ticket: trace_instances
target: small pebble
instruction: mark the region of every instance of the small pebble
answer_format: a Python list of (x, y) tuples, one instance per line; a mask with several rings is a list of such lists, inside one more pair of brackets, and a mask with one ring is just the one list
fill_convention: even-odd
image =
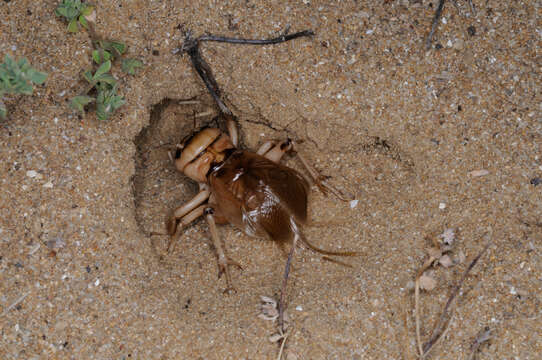
[(444, 209), (446, 208), (446, 203), (439, 203), (439, 209), (443, 210)]
[(446, 268), (452, 267), (453, 263), (451, 259), (448, 255), (443, 255), (439, 260), (440, 263)]
[(303, 311), (303, 310), (302, 306), (298, 305), (297, 307), (296, 305), (296, 311)]
[(476, 35), (476, 30), (475, 26), (469, 26), (467, 29), (467, 34), (468, 32), (469, 36), (473, 36)]
[(453, 47), (454, 49), (460, 51), (464, 49), (464, 41), (462, 39), (458, 39), (454, 42)]
[(489, 174), (489, 171), (484, 169), (480, 170), (475, 170), (470, 172), (469, 175), (472, 177), (477, 177), (484, 176)]
[(424, 290), (429, 291), (433, 290), (436, 286), (436, 280), (433, 278), (427, 275), (423, 274), (419, 279), (420, 289)]
[(537, 177), (530, 179), (530, 184), (531, 184), (535, 186), (540, 185), (542, 183), (542, 179), (538, 177)]
[(357, 200), (352, 200), (349, 202), (350, 206), (351, 209), (355, 209), (353, 208), (357, 207), (359, 200), (355, 199)]
[(46, 182), (48, 183), (43, 184), (43, 187), (46, 188), (53, 188), (53, 183), (50, 181)]
[(26, 172), (26, 176), (31, 177), (29, 178), (33, 178), (37, 176), (39, 174), (34, 170), (29, 170)]

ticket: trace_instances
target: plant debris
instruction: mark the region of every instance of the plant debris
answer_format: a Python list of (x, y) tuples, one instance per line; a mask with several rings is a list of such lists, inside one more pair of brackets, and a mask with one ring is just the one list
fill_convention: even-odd
[(468, 274), (488, 248), (491, 243), (490, 241), (472, 261), (467, 268), (456, 286), (453, 290), (445, 305), (443, 310), (433, 330), (429, 341), (422, 345), (420, 331), (419, 306), (419, 291), (421, 287), (420, 280), (423, 276), (423, 272), (432, 264), (435, 259), (432, 255), (422, 266), (422, 267), (418, 273), (415, 284), (415, 309), (416, 331), (416, 340), (420, 359), (425, 358), (432, 348), (442, 336), (447, 328), (452, 316), (450, 312), (450, 308)]
[(477, 354), (481, 345), (490, 340), (493, 336), (492, 331), (490, 327), (486, 326), (478, 332), (471, 346), (471, 353), (469, 357), (469, 360), (474, 360), (477, 358)]

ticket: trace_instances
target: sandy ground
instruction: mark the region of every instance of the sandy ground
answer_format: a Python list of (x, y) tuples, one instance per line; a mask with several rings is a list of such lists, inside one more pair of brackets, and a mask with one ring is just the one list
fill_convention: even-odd
[[(195, 114), (214, 110), (209, 97), (186, 56), (172, 55), (186, 31), (255, 37), (274, 37), (291, 24), (291, 32), (311, 28), (317, 35), (275, 46), (257, 47), (204, 43), (203, 54), (212, 67), (228, 103), (239, 117), (244, 147), (253, 149), (267, 138), (304, 140), (301, 149), (323, 174), (332, 175), (334, 184), (360, 201), (355, 205), (324, 197), (314, 188), (310, 198), (312, 225), (305, 228), (307, 237), (322, 247), (360, 250), (365, 255), (347, 260), (353, 268), (332, 263), (303, 248), (297, 254), (288, 295), (293, 331), (286, 346), (287, 359), (414, 359), (416, 352), (413, 294), (409, 286), (427, 255), (425, 249), (447, 229), (455, 230), (451, 267), (436, 266), (431, 272), (437, 288), (421, 294), (421, 337), (426, 342), (446, 300), (471, 259), (490, 241), (490, 248), (468, 276), (459, 295), (448, 331), (428, 357), (435, 359), (466, 359), (477, 332), (488, 326), (494, 337), (480, 348), (478, 359), (537, 359), (542, 351), (542, 183), (542, 132), (540, 82), (540, 3), (536, 1), (474, 1), (475, 15), (466, 1), (448, 1), (430, 52), (423, 48), (437, 2), (428, 0), (355, 2), (323, 1), (100, 1), (97, 7), (97, 31), (104, 37), (126, 41), (130, 56), (141, 58), (146, 67), (134, 77), (115, 71), (127, 102), (111, 120), (100, 123), (92, 112), (81, 118), (67, 107), (69, 99), (84, 87), (78, 74), (91, 66), (88, 33), (67, 34), (66, 25), (53, 14), (58, 1), (0, 1), (0, 55), (26, 56), (37, 68), (50, 74), (45, 86), (38, 86), (33, 97), (7, 97), (9, 119), (1, 121), (0, 264), (0, 359), (274, 359), (279, 347), (268, 340), (276, 325), (258, 318), (260, 296), (278, 296), (286, 256), (275, 243), (247, 238), (229, 226), (220, 227), (230, 257), (241, 262), (245, 270), (232, 272), (238, 293), (223, 296), (224, 279), (217, 279), (217, 262), (204, 221), (187, 228), (171, 253), (161, 257), (167, 239), (149, 233), (162, 230), (167, 213), (195, 194), (196, 185), (175, 171), (167, 155), (169, 147), (190, 132)], [(185, 99), (198, 99), (199, 105), (181, 105)], [(286, 164), (301, 169), (295, 158)]]

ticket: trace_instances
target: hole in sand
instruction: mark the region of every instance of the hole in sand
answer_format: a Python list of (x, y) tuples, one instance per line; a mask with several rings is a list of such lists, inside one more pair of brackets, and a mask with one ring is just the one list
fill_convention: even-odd
[[(172, 159), (177, 145), (183, 138), (202, 126), (211, 123), (217, 114), (215, 108), (205, 99), (175, 100), (166, 98), (152, 107), (150, 117), (150, 124), (142, 130), (135, 140), (136, 150), (136, 171), (133, 179), (136, 219), (141, 231), (147, 235), (153, 232), (165, 233), (165, 221), (174, 209), (190, 199), (197, 193), (198, 185), (175, 169)], [(152, 236), (153, 243), (157, 250), (165, 250), (168, 240), (168, 236)]]

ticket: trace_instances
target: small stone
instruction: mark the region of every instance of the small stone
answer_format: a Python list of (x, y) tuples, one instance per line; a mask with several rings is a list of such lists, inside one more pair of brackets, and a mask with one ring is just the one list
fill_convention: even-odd
[(296, 308), (296, 311), (303, 311), (303, 310), (302, 306), (298, 305)]
[(439, 260), (440, 264), (441, 264), (446, 268), (448, 268), (453, 265), (453, 263), (451, 259), (448, 255), (443, 255)]
[(68, 325), (69, 324), (65, 321), (60, 321), (55, 324), (55, 330), (58, 331), (63, 331)]
[(29, 178), (33, 178), (37, 176), (39, 174), (34, 170), (29, 170), (26, 172), (26, 176), (31, 177)]
[(464, 41), (462, 39), (458, 39), (454, 42), (453, 47), (454, 49), (460, 51), (464, 49)]
[(53, 183), (50, 181), (49, 181), (44, 184), (43, 185), (44, 188), (53, 188)]
[(355, 209), (353, 208), (357, 207), (359, 200), (355, 199), (357, 200), (352, 200), (349, 202), (350, 206), (351, 209)]
[(429, 291), (433, 290), (436, 286), (436, 280), (433, 278), (427, 275), (423, 274), (419, 279), (420, 289), (424, 290)]
[(530, 184), (535, 185), (533, 186), (537, 186), (541, 184), (542, 183), (542, 179), (538, 177), (535, 177), (530, 180)]
[(477, 177), (484, 176), (489, 174), (489, 171), (484, 169), (480, 170), (475, 170), (470, 172), (469, 175), (472, 177)]
[(411, 280), (409, 281), (408, 281), (406, 285), (406, 289), (410, 291), (414, 290), (415, 286), (415, 282)]
[(471, 37), (476, 35), (476, 30), (475, 26), (472, 25), (468, 27), (467, 30), (468, 35), (471, 36)]
[(446, 208), (446, 203), (439, 203), (439, 209), (442, 210)]

